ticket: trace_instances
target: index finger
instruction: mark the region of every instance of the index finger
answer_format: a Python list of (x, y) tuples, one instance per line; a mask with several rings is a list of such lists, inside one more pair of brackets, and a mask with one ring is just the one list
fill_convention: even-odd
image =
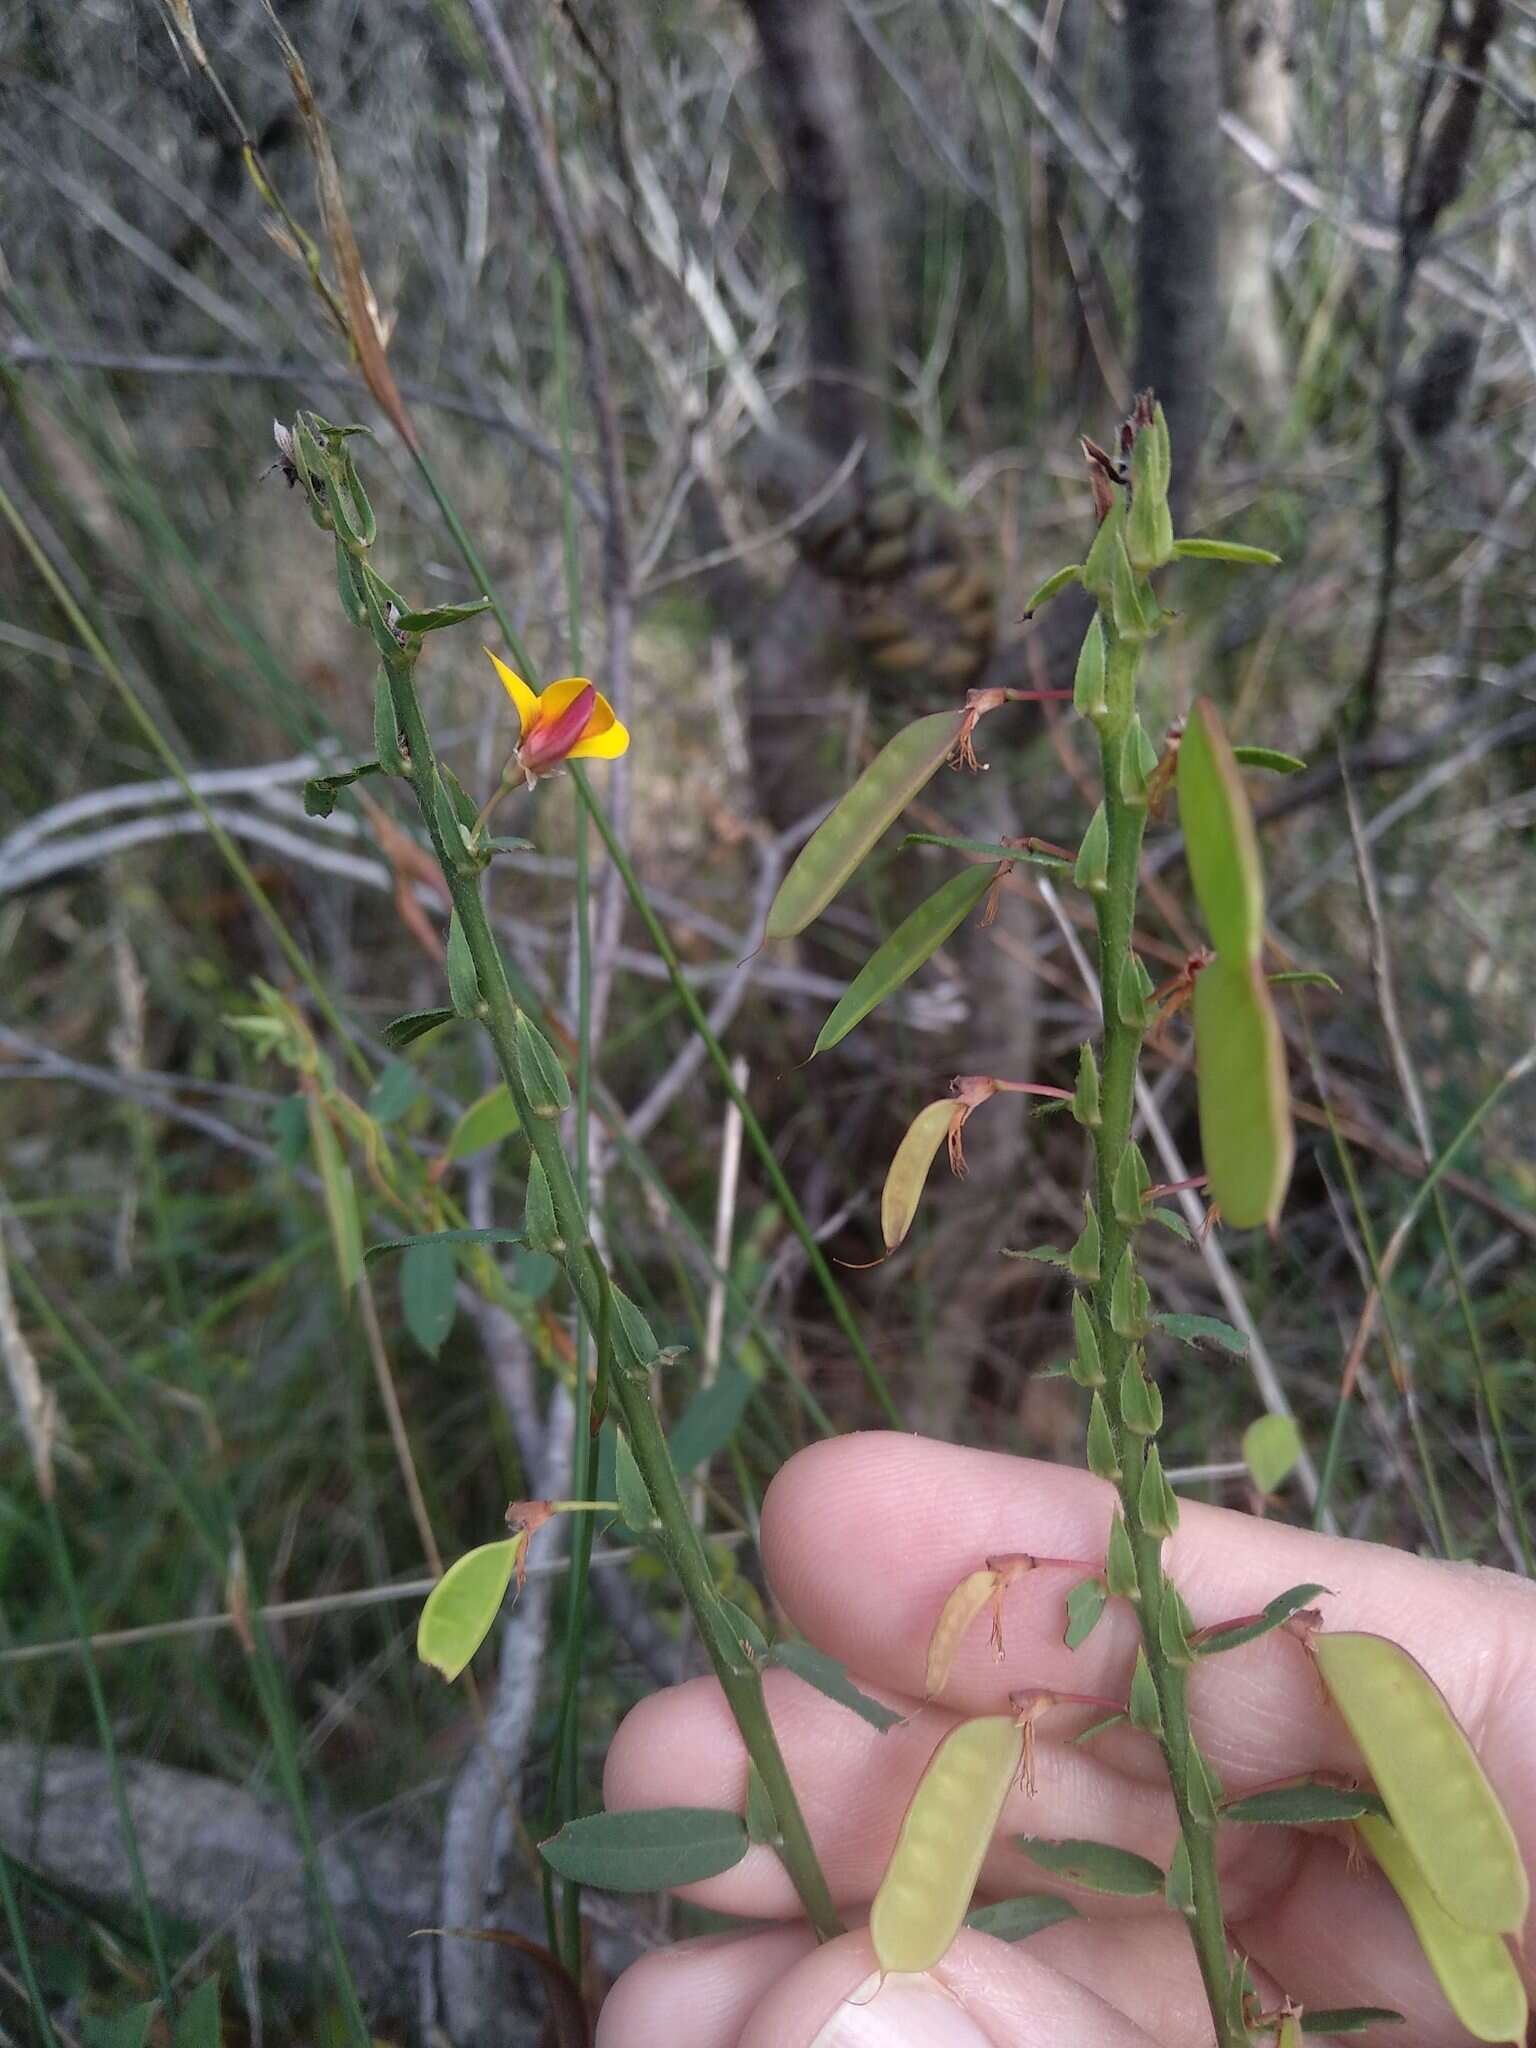
[[(961, 1715), (1003, 1711), (1010, 1691), (1041, 1689), (1100, 1694), (1123, 1701), (1136, 1641), (1136, 1620), (1118, 1600), (1079, 1650), (1063, 1647), (1063, 1597), (1076, 1580), (1101, 1569), (1115, 1500), (1113, 1489), (1081, 1471), (894, 1434), (873, 1433), (824, 1441), (798, 1454), (778, 1474), (764, 1502), (761, 1546), (773, 1587), (790, 1618), (812, 1642), (870, 1680), (921, 1697), (929, 1636), (948, 1592), (988, 1557), (1010, 1552), (1079, 1562), (1049, 1563), (1013, 1581), (1003, 1597), (1005, 1661), (995, 1662), (979, 1621), (962, 1643), (942, 1698)], [(1501, 1571), (1435, 1562), (1185, 1501), (1165, 1561), (1199, 1628), (1253, 1614), (1293, 1584), (1318, 1583), (1331, 1590), (1317, 1601), (1329, 1627), (1372, 1631), (1395, 1639), (1424, 1665), (1458, 1715), (1512, 1816), (1528, 1863), (1536, 1848), (1536, 1588)], [(1197, 1666), (1192, 1692), (1197, 1737), (1228, 1793), (1308, 1772), (1359, 1770), (1358, 1754), (1299, 1643), (1283, 1630)]]

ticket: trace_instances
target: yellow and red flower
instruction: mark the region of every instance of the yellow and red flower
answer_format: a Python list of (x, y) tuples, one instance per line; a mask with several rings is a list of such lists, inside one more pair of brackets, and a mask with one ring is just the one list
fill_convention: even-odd
[(587, 678), (573, 677), (553, 681), (539, 694), (487, 648), (487, 652), (518, 714), (522, 734), (514, 756), (528, 786), (572, 759), (614, 759), (627, 751), (630, 735), (606, 699)]

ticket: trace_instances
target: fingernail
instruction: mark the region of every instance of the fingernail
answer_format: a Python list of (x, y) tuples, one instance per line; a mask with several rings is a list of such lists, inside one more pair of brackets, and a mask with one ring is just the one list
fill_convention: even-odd
[(952, 1994), (929, 1976), (890, 1976), (883, 1983), (873, 1974), (836, 2008), (812, 2041), (809, 2048), (911, 2048), (918, 2042), (925, 2048), (995, 2048), (990, 2035), (981, 2029)]

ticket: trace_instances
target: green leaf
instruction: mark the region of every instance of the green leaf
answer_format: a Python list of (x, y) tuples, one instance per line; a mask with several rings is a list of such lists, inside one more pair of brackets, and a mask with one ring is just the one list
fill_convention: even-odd
[(1101, 617), (1096, 611), (1088, 626), (1075, 667), (1073, 690), (1074, 707), (1079, 714), (1094, 724), (1107, 717), (1108, 707), (1105, 687), (1106, 653)]
[[(375, 749), (381, 772), (401, 776), (407, 772), (408, 764), (402, 745), (387, 671), (381, 667), (376, 675), (373, 712)], [(354, 624), (363, 624), (363, 619), (356, 618)]]
[(1166, 1334), (1193, 1346), (1214, 1346), (1239, 1357), (1246, 1356), (1248, 1349), (1248, 1338), (1244, 1333), (1219, 1318), (1196, 1314), (1164, 1313), (1155, 1318), (1156, 1325)]
[(1077, 1746), (1084, 1745), (1098, 1735), (1114, 1727), (1126, 1724), (1130, 1718), (1126, 1712), (1118, 1710), (1092, 1723), (1068, 1740), (1068, 1746)]
[(1230, 1225), (1241, 1228), (1271, 1223), (1278, 1217), (1289, 1181), (1295, 1151), (1284, 1040), (1258, 963), (1218, 956), (1196, 978), (1193, 1000), (1199, 1121), (1209, 1193)]
[(173, 2048), (221, 2048), (220, 1998), (218, 1978), (209, 1978), (197, 1985), (186, 1997), (181, 2007), (173, 2037)]
[(270, 1110), (269, 1119), (279, 1160), (285, 1167), (293, 1168), (304, 1158), (309, 1146), (309, 1124), (306, 1098), (301, 1093), (280, 1099)]
[(1256, 1793), (1230, 1802), (1221, 1809), (1222, 1820), (1250, 1824), (1302, 1825), (1352, 1821), (1366, 1814), (1386, 1819), (1386, 1805), (1374, 1794), (1311, 1782)]
[(1029, 848), (994, 840), (920, 832), (910, 832), (904, 835), (898, 850), (918, 845), (933, 845), (957, 852), (999, 861), (1004, 860), (1040, 866), (1059, 875), (1070, 875), (1073, 864), (1071, 860)]
[(1156, 1206), (1147, 1211), (1145, 1220), (1157, 1223), (1191, 1246), (1194, 1242), (1193, 1234), (1182, 1215), (1168, 1207)]
[(1330, 1592), (1326, 1586), (1309, 1583), (1293, 1587), (1275, 1597), (1259, 1615), (1206, 1632), (1195, 1646), (1199, 1655), (1203, 1657), (1221, 1653), (1257, 1639), (1279, 1627), (1294, 1614), (1307, 1607), (1317, 1598)]
[(1267, 974), (1266, 979), (1269, 987), (1302, 986), (1322, 987), (1335, 994), (1342, 994), (1342, 987), (1332, 976), (1321, 970), (1296, 970)]
[(523, 1244), (525, 1235), (521, 1230), (509, 1228), (458, 1228), (449, 1230), (377, 1241), (367, 1247), (364, 1257), (366, 1261), (387, 1253), (404, 1252), (415, 1246), (490, 1243)]
[(551, 1289), (559, 1277), (561, 1269), (558, 1261), (547, 1253), (521, 1249), (513, 1255), (513, 1283), (517, 1291), (533, 1303), (541, 1300)]
[(521, 1534), (477, 1548), (456, 1560), (434, 1587), (421, 1612), (416, 1639), (419, 1660), (438, 1669), (448, 1681), (456, 1680), (473, 1658), (497, 1618), (526, 1536)]
[(896, 990), (933, 956), (987, 892), (994, 872), (983, 865), (963, 870), (950, 878), (903, 921), (861, 969), (822, 1026), (813, 1048), (812, 1057), (836, 1045), (881, 1002)]
[(781, 1838), (776, 1817), (766, 1786), (754, 1762), (749, 1755), (748, 1762), (745, 1822), (749, 1841), (756, 1846), (777, 1846)]
[(392, 1124), (404, 1116), (416, 1101), (421, 1091), (421, 1083), (415, 1069), (406, 1062), (394, 1061), (385, 1067), (371, 1089), (367, 1102), (368, 1114), (379, 1124)]
[(468, 941), (457, 911), (451, 913), (446, 953), (446, 969), (453, 1012), (459, 1016), (469, 1018), (478, 1014), (482, 998)]
[(660, 1526), (634, 1454), (624, 1433), (619, 1430), (615, 1442), (615, 1490), (622, 1518), (627, 1527), (637, 1535), (643, 1537)]
[(1303, 2012), (1301, 2023), (1303, 2032), (1327, 2035), (1344, 2035), (1366, 2031), (1376, 2025), (1406, 2024), (1404, 2015), (1392, 2009), (1371, 2007), (1350, 2007), (1333, 2009), (1308, 2009)]
[(1293, 755), (1274, 749), (1261, 746), (1234, 746), (1232, 752), (1235, 760), (1240, 766), (1286, 775), (1305, 771), (1306, 763)]
[(454, 1323), (456, 1307), (457, 1264), (452, 1245), (437, 1237), (408, 1246), (403, 1256), (400, 1281), (402, 1306), (408, 1329), (423, 1349), (435, 1358)]
[(518, 1131), (519, 1119), (507, 1085), (504, 1081), (478, 1099), (463, 1113), (450, 1136), (442, 1156), (444, 1166), (475, 1155)]
[(965, 1925), (969, 1928), (1006, 1941), (1019, 1941), (1065, 1919), (1078, 1917), (1077, 1910), (1069, 1901), (1050, 1895), (1025, 1894), (975, 1909), (966, 1916)]
[(570, 1881), (607, 1890), (649, 1892), (701, 1881), (731, 1868), (746, 1855), (750, 1840), (743, 1819), (737, 1814), (706, 1808), (668, 1807), (596, 1814), (569, 1822), (539, 1847), (544, 1860), (560, 1875)]
[(1174, 545), (1175, 559), (1208, 559), (1244, 565), (1276, 566), (1282, 558), (1268, 549), (1239, 543), (1207, 538), (1178, 539)]
[(1096, 1893), (1117, 1896), (1155, 1896), (1164, 1892), (1165, 1874), (1155, 1863), (1133, 1852), (1088, 1840), (1054, 1840), (1018, 1835), (1013, 1841), (1029, 1859), (1053, 1875)]
[(959, 739), (963, 715), (938, 711), (901, 730), (887, 743), (804, 846), (779, 887), (766, 922), (765, 939), (793, 938), (823, 912), (885, 831), (946, 761)]
[(784, 1641), (773, 1645), (768, 1652), (768, 1661), (790, 1671), (838, 1704), (844, 1706), (880, 1732), (901, 1724), (904, 1717), (867, 1695), (853, 1684), (841, 1663), (804, 1642)]
[(760, 1660), (766, 1660), (769, 1647), (767, 1641), (753, 1616), (738, 1604), (723, 1596), (719, 1596), (719, 1606), (752, 1656)]
[(80, 2019), (79, 2032), (83, 2048), (144, 2048), (150, 2025), (159, 2009), (158, 2001), (151, 2001), (132, 2008), (123, 2013), (106, 2017), (85, 2015)]
[(306, 815), (314, 817), (327, 817), (334, 811), (337, 791), (367, 776), (382, 772), (380, 763), (376, 760), (358, 765), (349, 770), (306, 780), (303, 786), (303, 804)]
[(405, 632), (421, 634), (453, 626), (476, 616), (489, 609), (491, 601), (487, 596), (462, 604), (447, 604), (416, 611), (402, 611), (397, 621), (398, 627)]
[(755, 1389), (751, 1378), (737, 1367), (726, 1367), (711, 1385), (698, 1391), (671, 1432), (669, 1443), (674, 1467), (680, 1476), (687, 1476), (709, 1462), (734, 1434)]
[(540, 1159), (535, 1155), (529, 1159), (525, 1198), (524, 1231), (527, 1243), (534, 1250), (557, 1255), (564, 1251), (548, 1179)]
[(456, 1012), (450, 1008), (434, 1008), (405, 1013), (392, 1020), (384, 1027), (383, 1036), (385, 1043), (393, 1049), (401, 1049), (456, 1018)]
[(1065, 589), (1081, 580), (1082, 564), (1070, 564), (1054, 572), (1035, 590), (1026, 604), (1021, 615), (1021, 622), (1029, 620), (1037, 610)]
[(1109, 851), (1109, 833), (1106, 807), (1101, 803), (1094, 811), (1084, 835), (1074, 864), (1073, 877), (1075, 884), (1088, 892), (1102, 894), (1107, 886)]
[(1276, 1491), (1294, 1468), (1301, 1456), (1303, 1447), (1299, 1426), (1292, 1416), (1269, 1414), (1257, 1419), (1244, 1432), (1241, 1446), (1243, 1459), (1258, 1491), (1267, 1495)]
[(1211, 700), (1201, 697), (1194, 703), (1179, 749), (1177, 773), (1180, 809), (1192, 882), (1207, 927), (1218, 955), (1241, 963), (1258, 961), (1264, 926), (1263, 876), (1258, 843), (1247, 795), (1220, 719)]
[(352, 1294), (362, 1270), (361, 1226), (353, 1178), (331, 1124), (317, 1095), (306, 1097), (311, 1146), (321, 1182), (323, 1200), (340, 1287), (344, 1297)]
[(569, 1084), (563, 1067), (548, 1039), (527, 1014), (520, 1009), (516, 1014), (515, 1047), (518, 1072), (534, 1116), (557, 1119), (570, 1107), (571, 1099)]
[(1065, 1647), (1075, 1650), (1091, 1633), (1104, 1611), (1108, 1596), (1104, 1580), (1098, 1576), (1079, 1581), (1066, 1595), (1067, 1624), (1064, 1636)]
[(1187, 1847), (1181, 1836), (1175, 1845), (1164, 1887), (1164, 1897), (1171, 1910), (1191, 1917), (1195, 1909), (1193, 1874)]
[(1030, 1248), (1003, 1247), (1003, 1256), (1013, 1259), (1041, 1263), (1065, 1270), (1070, 1270), (1071, 1260), (1069, 1252), (1053, 1245), (1042, 1245)]
[(614, 1318), (617, 1325), (615, 1340), (621, 1338), (634, 1364), (648, 1368), (655, 1363), (659, 1355), (660, 1347), (647, 1319), (633, 1301), (617, 1285), (611, 1288)]

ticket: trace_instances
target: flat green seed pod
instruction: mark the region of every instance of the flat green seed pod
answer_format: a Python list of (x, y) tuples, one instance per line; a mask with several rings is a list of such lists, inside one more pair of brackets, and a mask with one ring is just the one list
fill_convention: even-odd
[(1523, 1983), (1505, 1942), (1497, 1935), (1470, 1930), (1446, 1913), (1429, 1886), (1424, 1871), (1398, 1830), (1388, 1823), (1365, 1816), (1354, 1825), (1404, 1905), (1425, 1957), (1460, 2024), (1479, 2042), (1520, 2044), (1526, 2040), (1528, 2005)]
[(1516, 1934), (1522, 1929), (1530, 1904), (1529, 1882), (1509, 1820), (1468, 1739), (1434, 1682), (1409, 1653), (1385, 1637), (1353, 1632), (1321, 1632), (1311, 1645), (1324, 1683), (1361, 1750), (1396, 1829), (1443, 1911), (1464, 1927), (1485, 1934)]
[(1023, 1732), (1012, 1716), (992, 1716), (962, 1722), (942, 1739), (912, 1796), (891, 1858), (872, 1905), (869, 1927), (879, 1967), (886, 1972), (918, 1972), (932, 1969), (945, 1955), (960, 1929), (1010, 1787), (1023, 1762)]
[(825, 909), (890, 824), (941, 767), (959, 739), (963, 714), (943, 712), (925, 716), (895, 735), (869, 765), (803, 847), (780, 886), (768, 915), (765, 937), (776, 940), (797, 935)]
[(1263, 877), (1257, 838), (1245, 786), (1217, 712), (1208, 699), (1200, 698), (1193, 707), (1179, 749), (1177, 768), (1180, 811), (1194, 891), (1217, 953), (1253, 961), (1259, 958), (1264, 926)]
[(1294, 1144), (1284, 1044), (1261, 968), (1237, 956), (1219, 956), (1197, 975), (1193, 997), (1198, 1102), (1203, 1158), (1211, 1195), (1230, 1224), (1240, 1228), (1271, 1222), (1278, 1216), (1290, 1177)]
[(881, 1210), (882, 1234), (887, 1251), (893, 1251), (901, 1244), (910, 1229), (932, 1162), (948, 1131), (956, 1107), (951, 1101), (943, 1100), (928, 1104), (911, 1122), (895, 1154), (882, 1191)]

